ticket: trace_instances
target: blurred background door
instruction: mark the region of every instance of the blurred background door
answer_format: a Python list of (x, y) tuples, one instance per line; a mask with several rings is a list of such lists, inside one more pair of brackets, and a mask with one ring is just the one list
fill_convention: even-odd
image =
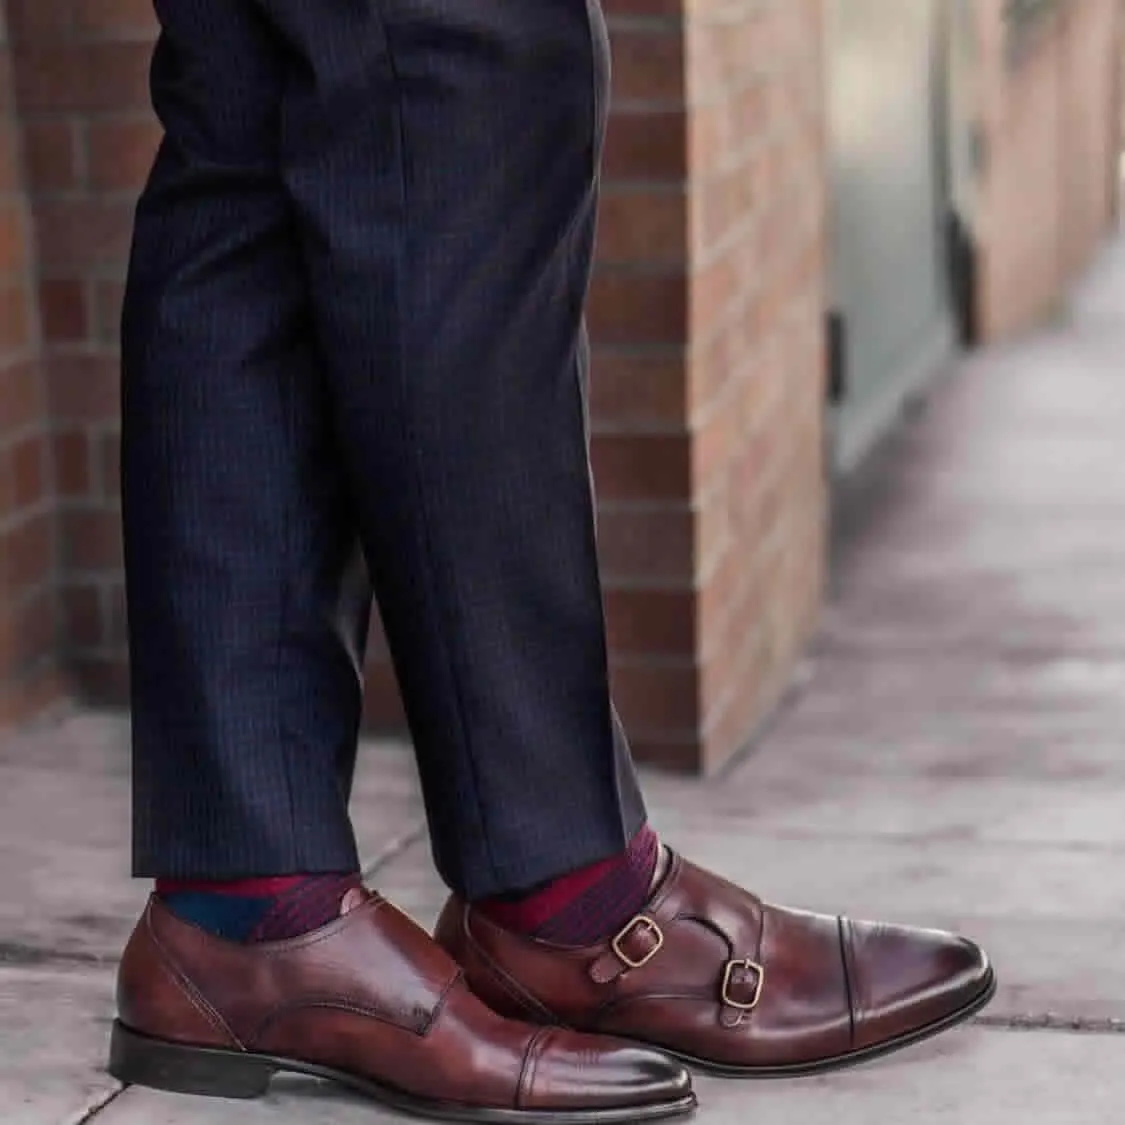
[(858, 461), (898, 415), (904, 403), (948, 359), (956, 340), (948, 248), (952, 149), (949, 80), (951, 7), (947, 0), (827, 0), (830, 194), (829, 291), (834, 404), (829, 425), (836, 471), (846, 471)]

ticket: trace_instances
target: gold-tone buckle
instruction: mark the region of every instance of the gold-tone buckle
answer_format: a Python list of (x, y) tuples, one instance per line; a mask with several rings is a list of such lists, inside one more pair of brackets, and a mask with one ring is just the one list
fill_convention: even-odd
[[(655, 920), (645, 915), (637, 915), (612, 939), (611, 946), (614, 953), (629, 970), (636, 970), (647, 964), (662, 948), (665, 940), (662, 930)], [(655, 944), (641, 959), (633, 959), (622, 949), (622, 942), (637, 926), (652, 933), (655, 937)]]
[[(764, 967), (751, 959), (747, 958), (728, 961), (726, 966), (721, 989), (721, 995), (723, 1003), (744, 1014), (756, 1008), (760, 1001), (762, 994), (764, 982)], [(737, 1001), (731, 996), (730, 991), (734, 972), (740, 968), (752, 971), (756, 974), (756, 986), (754, 995), (750, 1001)]]

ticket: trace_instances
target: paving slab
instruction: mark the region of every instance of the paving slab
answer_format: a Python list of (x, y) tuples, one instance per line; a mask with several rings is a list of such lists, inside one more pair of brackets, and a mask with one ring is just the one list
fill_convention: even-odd
[(939, 1125), (1111, 1125), (1120, 1122), (1125, 1091), (1125, 1037), (1012, 1032), (971, 1028), (957, 1031), (861, 1068), (805, 1081), (743, 1084), (702, 1080), (698, 1085), (704, 1125), (863, 1125), (911, 1122)]
[(110, 1098), (120, 1086), (103, 1071), (112, 1002), (112, 977), (108, 972), (78, 973), (71, 971), (17, 971), (0, 967), (0, 1121), (8, 1125), (76, 1125)]

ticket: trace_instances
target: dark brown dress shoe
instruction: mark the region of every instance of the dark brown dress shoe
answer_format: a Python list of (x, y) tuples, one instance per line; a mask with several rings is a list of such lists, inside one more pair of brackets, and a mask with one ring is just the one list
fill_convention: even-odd
[(469, 989), (458, 966), (411, 920), (379, 896), (356, 891), (339, 919), (297, 940), (246, 946), (227, 943), (179, 920), (154, 899), (149, 904), (125, 951), (118, 982), (119, 1019), (114, 1023), (109, 1072), (123, 1082), (178, 1092), (249, 1098), (264, 1094), (274, 1073), (293, 1072), (330, 1079), (399, 1110), (442, 1119), (520, 1125), (651, 1121), (686, 1113), (696, 1105), (687, 1070), (660, 1052), (617, 1040), (508, 1020), (489, 1010)]
[(671, 854), (668, 870), (647, 906), (610, 941), (582, 949), (556, 947), (505, 931), (465, 904), (452, 899), (439, 921), (436, 938), (464, 967), (471, 987), (497, 1011), (546, 1023), (616, 1035), (661, 1048), (702, 1069), (733, 1076), (779, 1076), (828, 1070), (910, 1044), (958, 1023), (982, 1008), (994, 994), (994, 975), (985, 954), (971, 942), (946, 934), (801, 913), (768, 905), (733, 885)]

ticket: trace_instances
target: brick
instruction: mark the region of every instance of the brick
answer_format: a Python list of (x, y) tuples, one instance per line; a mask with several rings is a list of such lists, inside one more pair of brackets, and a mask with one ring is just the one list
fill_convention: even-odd
[(12, 475), (12, 501), (17, 511), (44, 504), (49, 498), (47, 467), (48, 440), (42, 435), (34, 435), (16, 444), (10, 452), (9, 470)]
[(9, 660), (14, 667), (26, 671), (33, 669), (40, 662), (50, 657), (55, 648), (56, 630), (52, 590), (45, 586), (34, 594), (13, 604), (11, 610), (9, 651)]
[(75, 122), (68, 118), (54, 118), (32, 117), (24, 123), (24, 145), (30, 186), (37, 192), (46, 193), (71, 190), (79, 186), (81, 173), (79, 165)]
[(102, 604), (101, 589), (95, 585), (75, 583), (67, 583), (60, 592), (61, 622), (64, 644), (68, 652), (72, 653), (96, 649), (105, 642), (106, 632)]
[(52, 396), (52, 410), (55, 420), (62, 424), (77, 422), (114, 422), (118, 416), (120, 365), (117, 357), (85, 354), (57, 354), (50, 358), (49, 367)]
[(96, 119), (89, 122), (87, 133), (89, 177), (91, 187), (98, 192), (135, 192), (140, 189), (148, 175), (161, 134), (160, 126), (150, 113), (133, 117)]
[(73, 26), (76, 33), (83, 37), (150, 42), (158, 30), (152, 0), (69, 0), (73, 7)]
[(56, 487), (61, 500), (87, 499), (91, 494), (91, 462), (90, 441), (87, 431), (83, 429), (66, 429), (54, 434), (53, 445)]
[(76, 508), (63, 512), (61, 522), (63, 537), (63, 562), (69, 572), (89, 575), (117, 572), (121, 569), (123, 552), (120, 519), (115, 511), (102, 508)]
[(104, 111), (143, 110), (149, 106), (149, 72), (151, 45), (146, 43), (90, 43), (51, 41), (30, 43), (20, 50), (15, 74), (17, 95), (24, 112), (85, 113)]
[(610, 115), (603, 169), (606, 182), (625, 181), (651, 181), (673, 183), (683, 183), (687, 169), (687, 118), (684, 109), (675, 108), (664, 110), (617, 110)]
[(42, 512), (11, 527), (0, 540), (0, 589), (17, 594), (48, 585), (55, 559), (53, 518), (49, 512)]
[(18, 278), (27, 269), (30, 259), (29, 248), (30, 230), (24, 205), (19, 199), (7, 198), (0, 200), (0, 274)]
[(687, 281), (682, 271), (672, 269), (653, 273), (602, 269), (596, 272), (590, 289), (589, 331), (593, 344), (680, 344), (687, 339)]
[(67, 36), (72, 27), (72, 10), (73, 0), (7, 0), (6, 11), (8, 26), (12, 41), (17, 47), (28, 42), (51, 42)]
[(607, 584), (631, 579), (690, 585), (694, 578), (694, 539), (695, 517), (686, 504), (675, 507), (625, 507), (615, 504), (603, 504), (599, 513), (598, 545), (603, 577)]
[(92, 324), (91, 329), (92, 340), (99, 345), (117, 347), (120, 342), (120, 333), (124, 291), (124, 280), (116, 279), (95, 279), (91, 285), (92, 310), (91, 315)]
[(716, 403), (705, 418), (694, 427), (691, 473), (692, 480), (704, 489), (714, 479), (716, 474), (724, 472), (728, 469), (744, 439), (740, 416), (735, 407), (737, 387), (732, 387), (730, 393)]
[(591, 387), (591, 414), (595, 430), (652, 429), (682, 429), (685, 409), (685, 388), (688, 366), (683, 350), (676, 348), (644, 349), (599, 348), (593, 352)]
[(603, 8), (610, 26), (616, 33), (616, 22), (620, 20), (629, 20), (639, 18), (664, 18), (670, 21), (682, 14), (684, 0), (602, 0)]
[(0, 193), (7, 193), (22, 189), (23, 185), (20, 164), (20, 140), (18, 128), (14, 121), (0, 121)]
[(754, 223), (757, 217), (756, 183), (753, 175), (748, 173), (749, 161), (737, 165), (732, 169), (716, 172), (701, 178), (694, 199), (691, 246), (700, 256), (706, 256), (735, 231)]
[(655, 104), (671, 104), (677, 108), (683, 105), (685, 94), (685, 70), (683, 34), (675, 24), (649, 24), (619, 29), (614, 33), (613, 104), (619, 107), (630, 101), (644, 102), (649, 109)]
[(120, 435), (116, 428), (109, 432), (99, 435), (97, 439), (98, 493), (101, 498), (116, 504), (119, 497), (120, 465)]
[(641, 741), (654, 731), (665, 737), (671, 735), (690, 736), (697, 730), (700, 719), (697, 672), (693, 662), (665, 662), (614, 658), (611, 670), (611, 677), (614, 701), (625, 725), (633, 738)]
[(693, 276), (688, 317), (691, 339), (705, 340), (729, 319), (737, 306), (743, 289), (740, 272), (746, 260), (737, 245), (701, 266)]
[(69, 661), (69, 668), (81, 697), (85, 700), (101, 706), (126, 706), (129, 700), (129, 677), (128, 664), (123, 655), (77, 655)]
[(0, 353), (22, 353), (30, 349), (35, 343), (34, 326), (31, 319), (32, 313), (26, 285), (21, 282), (13, 285), (0, 285)]
[(690, 494), (690, 441), (688, 435), (638, 434), (619, 435), (595, 434), (591, 444), (592, 458), (599, 497), (604, 501), (626, 500), (650, 501), (685, 500)]
[(44, 340), (49, 344), (70, 344), (85, 340), (90, 335), (90, 319), (85, 285), (81, 281), (69, 279), (49, 279), (41, 282), (39, 288), (39, 307)]
[(40, 265), (45, 275), (67, 277), (108, 270), (116, 272), (123, 270), (127, 258), (132, 232), (134, 206), (132, 201), (93, 197), (70, 200), (43, 200), (37, 207)]
[(38, 360), (24, 358), (13, 362), (0, 364), (0, 438), (44, 421), (45, 403), (41, 368)]
[(624, 589), (608, 586), (605, 592), (608, 639), (615, 656), (629, 655), (692, 658), (695, 650), (695, 597), (692, 589), (669, 591), (653, 589)]
[(685, 194), (680, 187), (658, 190), (635, 187), (606, 191), (602, 194), (598, 242), (598, 260), (603, 264), (637, 263), (681, 266), (686, 262), (687, 222), (687, 204)]
[(125, 587), (122, 581), (110, 583), (103, 588), (103, 612), (105, 620), (105, 640), (108, 647), (121, 649), (128, 644), (128, 619)]
[[(677, 736), (650, 732), (638, 732), (630, 737), (630, 747), (635, 760), (643, 762), (655, 769), (671, 774), (696, 775), (699, 771), (699, 765), (704, 752), (700, 736), (686, 734)], [(666, 822), (662, 819), (662, 825), (666, 827)]]

